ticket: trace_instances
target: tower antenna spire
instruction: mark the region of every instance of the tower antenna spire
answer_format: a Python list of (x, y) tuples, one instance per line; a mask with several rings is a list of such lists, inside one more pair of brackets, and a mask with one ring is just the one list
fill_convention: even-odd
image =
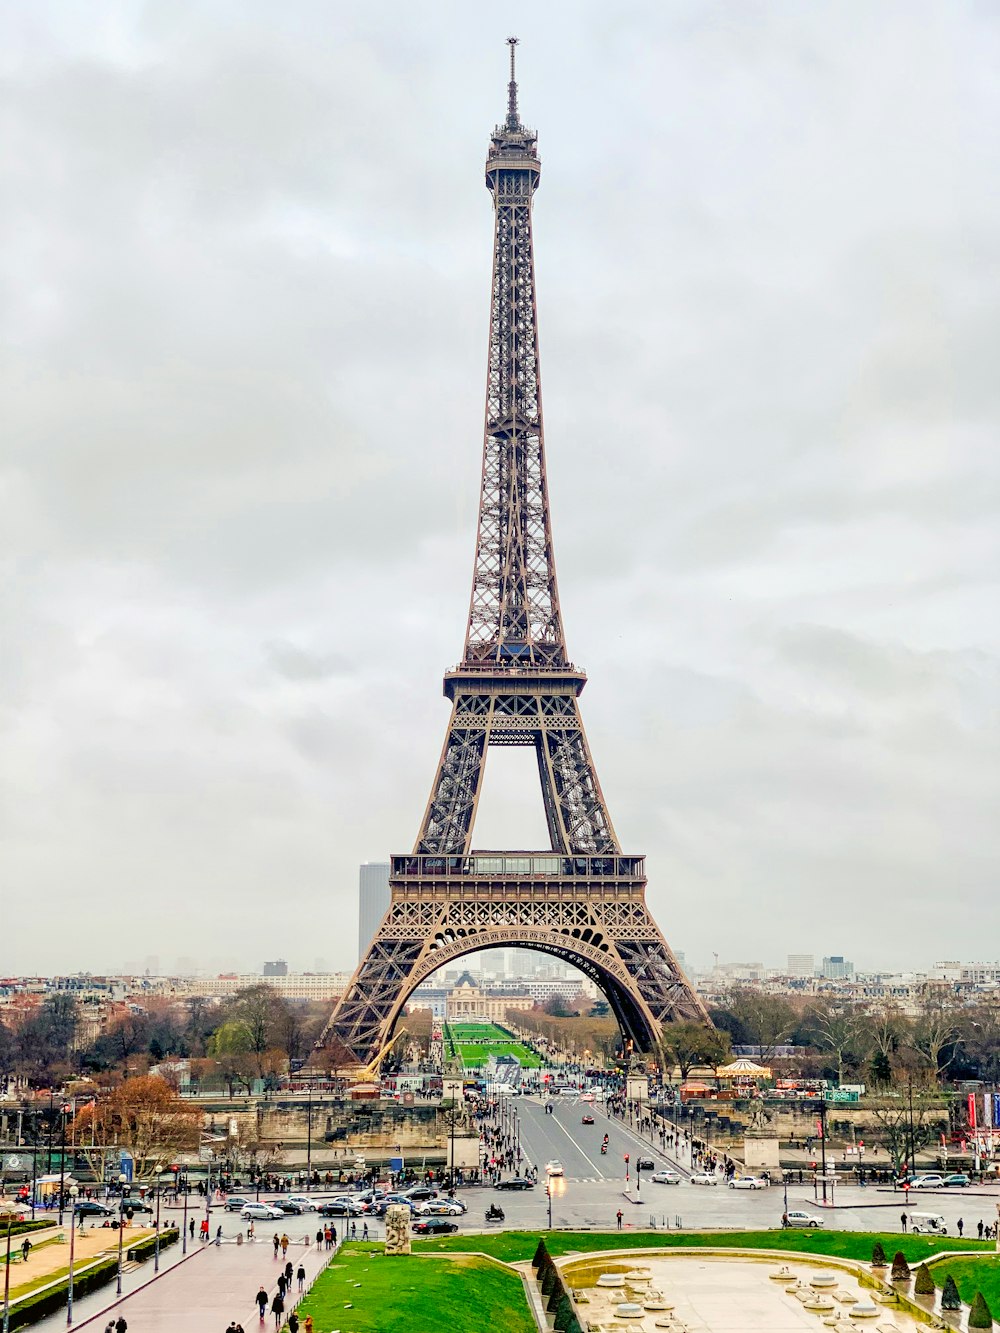
[(515, 66), (515, 50), (520, 41), (515, 35), (507, 38), (507, 43), (510, 49), (510, 79), (508, 85), (508, 106), (507, 123), (510, 128), (516, 128), (519, 123), (519, 117), (517, 101), (517, 88)]

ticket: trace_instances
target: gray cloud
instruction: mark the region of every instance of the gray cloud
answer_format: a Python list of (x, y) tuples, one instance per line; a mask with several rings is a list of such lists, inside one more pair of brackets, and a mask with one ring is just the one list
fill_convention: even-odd
[[(461, 651), (477, 501), (491, 218), (481, 173), (488, 132), (504, 107), (503, 37), (520, 31), (523, 112), (539, 128), (544, 171), (536, 208), (542, 354), (555, 535), (571, 652), (591, 673), (583, 711), (622, 842), (649, 855), (651, 901), (671, 941), (696, 959), (844, 948), (864, 964), (976, 953), (959, 902), (983, 939), (995, 938), (1000, 529), (998, 323), (997, 19), (980, 6), (735, 4), (515, 5), (500, 29), (469, 6), (110, 4), (97, 19), (71, 4), (45, 1), (4, 15), (0, 64), (0, 878), (5, 894), (51, 907), (47, 930), (0, 936), (0, 971), (117, 966), (126, 956), (224, 953), (251, 963), (271, 955), (277, 903), (310, 931), (302, 956), (350, 966), (356, 865), (412, 844), (447, 718), (439, 674)], [(477, 841), (495, 845), (542, 836), (535, 780), (516, 755), (491, 764)]]

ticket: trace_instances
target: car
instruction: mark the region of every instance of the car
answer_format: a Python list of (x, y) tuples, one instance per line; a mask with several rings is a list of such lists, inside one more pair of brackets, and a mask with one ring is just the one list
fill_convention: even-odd
[(284, 1215), (301, 1215), (304, 1211), (303, 1207), (295, 1200), (289, 1198), (275, 1200), (274, 1205)]
[(493, 1187), (499, 1190), (514, 1190), (512, 1191), (531, 1189), (534, 1185), (534, 1181), (526, 1177), (516, 1176), (510, 1178), (501, 1180)]
[(242, 1218), (250, 1220), (282, 1220), (285, 1215), (280, 1209), (270, 1204), (262, 1202), (251, 1202), (245, 1204), (239, 1213)]
[(454, 1233), (458, 1231), (458, 1225), (442, 1217), (429, 1217), (418, 1220), (412, 1223), (412, 1231), (421, 1235)]
[(439, 1191), (434, 1187), (427, 1185), (418, 1185), (404, 1191), (405, 1197), (416, 1202), (423, 1202), (438, 1197)]
[(640, 1171), (655, 1171), (656, 1167), (656, 1163), (652, 1158), (646, 1157), (640, 1157), (635, 1161), (636, 1169)]
[(581, 1093), (579, 1098), (583, 1102), (595, 1102), (595, 1095), (593, 1091), (588, 1090)]
[(593, 1125), (595, 1122), (594, 1116), (589, 1114), (585, 1114), (582, 1118), (581, 1124), (586, 1125)]
[(965, 1173), (954, 1173), (945, 1177), (944, 1181), (944, 1185), (948, 1187), (968, 1187), (971, 1183), (970, 1177)]
[(305, 1196), (290, 1195), (287, 1202), (298, 1204), (301, 1212), (315, 1211), (316, 1205), (312, 1200)]
[(691, 1185), (708, 1186), (717, 1186), (719, 1183), (719, 1178), (714, 1172), (702, 1171), (693, 1174), (690, 1178)]
[(670, 1170), (662, 1170), (654, 1173), (651, 1177), (652, 1182), (671, 1185), (679, 1185), (681, 1182), (681, 1177), (678, 1172)]
[(225, 1206), (225, 1210), (233, 1212), (240, 1212), (250, 1201), (245, 1198), (236, 1196), (229, 1196), (226, 1201)]
[(822, 1227), (825, 1223), (823, 1219), (802, 1210), (789, 1210), (786, 1215), (788, 1226), (794, 1228), (815, 1228)]
[(465, 1214), (467, 1210), (464, 1204), (457, 1200), (433, 1199), (418, 1205), (416, 1211), (421, 1217), (430, 1216), (459, 1216)]
[(116, 1210), (96, 1200), (81, 1199), (76, 1202), (74, 1209), (77, 1217), (100, 1216), (105, 1217), (113, 1215)]
[(564, 1167), (560, 1161), (554, 1159), (546, 1163), (546, 1174), (551, 1177), (562, 1177), (564, 1174)]
[[(359, 1216), (363, 1213), (364, 1209), (352, 1200), (340, 1199), (325, 1201), (317, 1210), (319, 1215), (324, 1217), (343, 1216)], [(278, 1216), (285, 1216), (278, 1212)]]
[(927, 1173), (916, 1177), (911, 1183), (911, 1189), (934, 1189), (944, 1187), (945, 1182), (943, 1176), (937, 1173)]
[(126, 1215), (131, 1211), (133, 1215), (142, 1213), (147, 1214), (153, 1214), (155, 1210), (149, 1203), (141, 1199), (126, 1198), (123, 1204), (123, 1208)]
[(739, 1177), (734, 1177), (729, 1183), (729, 1189), (743, 1189), (756, 1190), (766, 1188), (767, 1184), (762, 1178), (751, 1175), (747, 1175)]

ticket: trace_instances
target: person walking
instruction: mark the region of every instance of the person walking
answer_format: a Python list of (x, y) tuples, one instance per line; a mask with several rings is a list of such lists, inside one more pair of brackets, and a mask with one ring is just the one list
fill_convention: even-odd
[(27, 1263), (28, 1257), (32, 1247), (31, 1243), (26, 1235), (21, 1244), (22, 1262)]
[(271, 1303), (271, 1310), (275, 1317), (275, 1329), (281, 1328), (280, 1327), (284, 1313), (285, 1306), (283, 1296), (279, 1290), (274, 1296)]
[(960, 1238), (963, 1236), (964, 1224), (964, 1220), (960, 1217), (956, 1224), (958, 1235)]
[(622, 1230), (623, 1212), (619, 1209), (616, 1214), (617, 1228), (620, 1232)]
[(115, 1322), (115, 1333), (127, 1333), (127, 1322), (123, 1315), (119, 1315), (118, 1319)]
[(322, 1227), (316, 1233), (316, 1237), (315, 1237), (317, 1248), (321, 1248), (323, 1246), (325, 1233)]
[(282, 1254), (282, 1258), (286, 1256), (290, 1241), (287, 1233), (283, 1233), (280, 1242)]
[(280, 1295), (284, 1297), (287, 1287), (287, 1280), (283, 1272), (278, 1275), (276, 1286)]
[(368, 1241), (369, 1237), (369, 1231), (367, 1221), (363, 1222), (362, 1237), (362, 1241)]
[(255, 1298), (259, 1311), (260, 1322), (264, 1322), (268, 1301), (268, 1296), (265, 1287), (261, 1285)]
[(280, 1246), (280, 1238), (276, 1232), (273, 1237), (273, 1256), (275, 1260), (278, 1258), (278, 1253)]
[(300, 1264), (296, 1274), (299, 1294), (302, 1294), (304, 1290), (304, 1284), (306, 1276), (306, 1272), (304, 1265)]
[(336, 1225), (334, 1224), (330, 1227), (331, 1239), (331, 1248), (335, 1248), (338, 1241), (338, 1235)]
[(977, 1225), (978, 1237), (981, 1242), (983, 1238), (984, 1228), (984, 1224), (981, 1218)]
[(298, 1333), (299, 1327), (299, 1321), (297, 1313), (293, 1310), (288, 1317), (287, 1325), (290, 1333)]
[(196, 1224), (193, 1216), (189, 1221), (189, 1235), (192, 1242), (194, 1237), (195, 1231), (195, 1226)]
[(292, 1286), (293, 1276), (293, 1263), (289, 1260), (285, 1266), (284, 1272), (286, 1283), (286, 1290), (290, 1291)]
[(907, 1225), (908, 1217), (905, 1211), (900, 1215), (901, 1227), (904, 1234), (905, 1234), (907, 1230)]

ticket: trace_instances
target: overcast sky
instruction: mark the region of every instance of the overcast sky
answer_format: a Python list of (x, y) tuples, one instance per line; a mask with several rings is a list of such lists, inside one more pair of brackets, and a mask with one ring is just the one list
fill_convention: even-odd
[[(281, 954), (297, 967), (356, 963), (357, 864), (413, 845), (448, 717), (440, 676), (462, 651), (481, 449), (491, 225), (482, 168), (490, 130), (505, 109), (505, 36), (519, 33), (522, 116), (539, 130), (543, 172), (534, 219), (554, 535), (570, 654), (591, 676), (581, 706), (623, 849), (648, 854), (649, 901), (666, 937), (694, 963), (842, 952), (862, 966), (997, 956), (1000, 937), (998, 306), (1000, 295), (1000, 16), (986, 3), (381, 3), (6, 2), (0, 44), (0, 972), (112, 969), (149, 955), (247, 967)], [(480, 847), (545, 845), (544, 822), (531, 752), (510, 750), (490, 763), (476, 840)]]

